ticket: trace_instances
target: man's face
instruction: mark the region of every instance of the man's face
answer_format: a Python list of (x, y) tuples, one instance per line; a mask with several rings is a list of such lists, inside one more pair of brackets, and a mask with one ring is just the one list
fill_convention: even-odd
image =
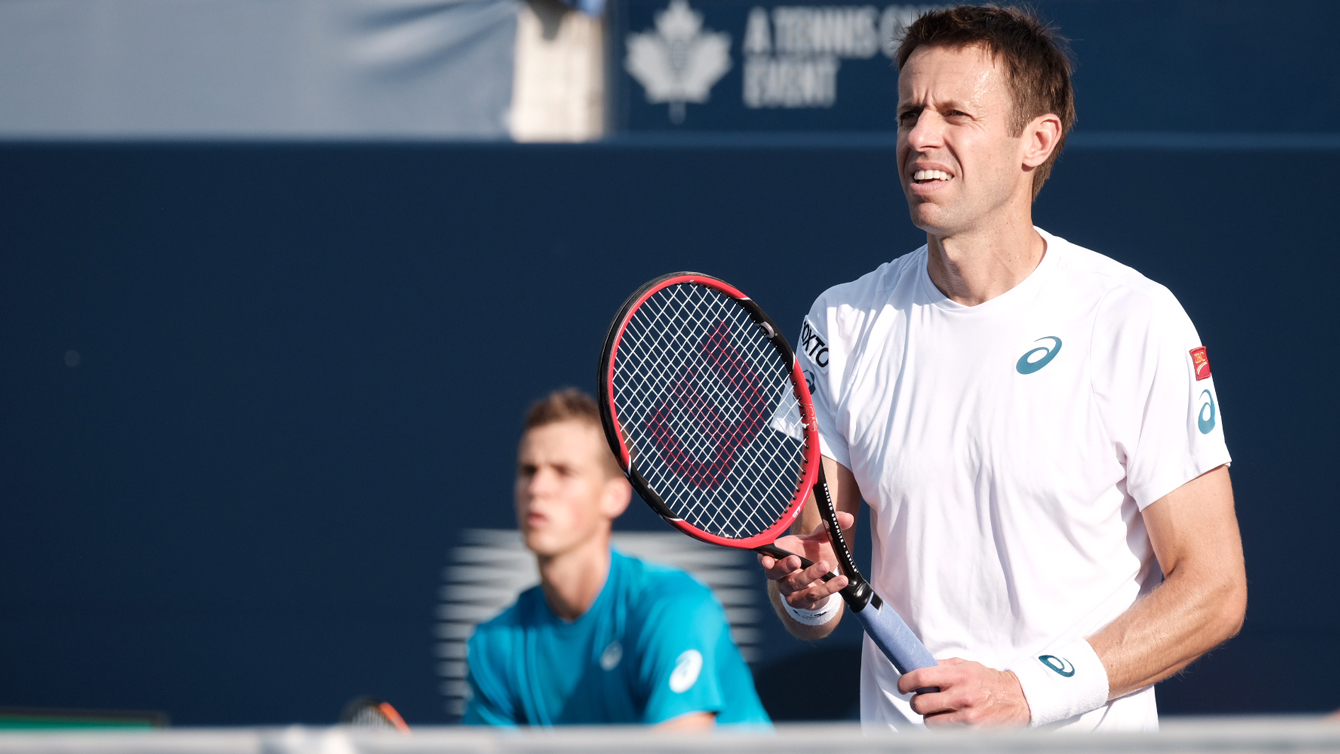
[(611, 475), (605, 457), (609, 452), (600, 429), (587, 422), (572, 420), (546, 424), (527, 431), (520, 444), (514, 492), (519, 529), (528, 548), (540, 556), (558, 556), (577, 548), (604, 533), (613, 518), (622, 513), (627, 504), (627, 483), (622, 477)]
[(1005, 72), (984, 47), (974, 46), (961, 48), (921, 47), (914, 51), (900, 73), (899, 88), (897, 161), (913, 224), (934, 235), (943, 236), (990, 227), (995, 217), (1007, 212), (1021, 189), (1030, 192), (1031, 174), (1023, 171), (1024, 138), (1010, 135), (1013, 103)]

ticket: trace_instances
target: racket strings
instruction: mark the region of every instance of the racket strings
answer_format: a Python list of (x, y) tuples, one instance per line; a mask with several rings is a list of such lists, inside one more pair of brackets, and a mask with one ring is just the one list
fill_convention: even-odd
[[(765, 420), (766, 401), (757, 375), (730, 342), (728, 322), (722, 320), (701, 345), (704, 358), (724, 381), (740, 403), (742, 414), (738, 421), (728, 421), (712, 399), (698, 390), (697, 371), (687, 367), (667, 396), (659, 403), (647, 421), (647, 430), (672, 470), (697, 488), (714, 488), (722, 484), (734, 465), (739, 450), (753, 440)], [(700, 461), (684, 448), (671, 426), (676, 405), (686, 409), (691, 420), (704, 428), (714, 448), (709, 461)]]
[(627, 323), (615, 358), (612, 398), (636, 469), (678, 517), (706, 532), (729, 538), (746, 538), (768, 530), (790, 507), (804, 470), (805, 451), (798, 404), (789, 375), (790, 367), (743, 307), (729, 297), (699, 284), (679, 284), (659, 291), (641, 305)]

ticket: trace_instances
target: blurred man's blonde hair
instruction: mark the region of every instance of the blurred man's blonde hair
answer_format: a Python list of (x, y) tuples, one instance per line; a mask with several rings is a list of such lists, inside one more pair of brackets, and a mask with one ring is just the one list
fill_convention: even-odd
[(589, 395), (575, 388), (565, 388), (551, 393), (544, 398), (532, 404), (525, 416), (524, 427), (526, 431), (547, 425), (567, 421), (578, 421), (589, 425), (600, 434), (602, 462), (610, 476), (623, 475), (616, 460), (604, 442), (604, 433), (597, 404)]

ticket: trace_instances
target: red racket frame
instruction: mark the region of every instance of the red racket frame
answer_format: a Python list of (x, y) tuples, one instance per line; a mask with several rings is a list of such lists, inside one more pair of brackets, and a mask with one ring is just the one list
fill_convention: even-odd
[[(690, 272), (675, 272), (652, 280), (637, 290), (624, 304), (616, 315), (607, 333), (598, 369), (599, 403), (602, 421), (607, 440), (625, 474), (643, 499), (668, 522), (688, 535), (711, 544), (751, 550), (770, 545), (785, 534), (800, 513), (818, 477), (821, 460), (812, 398), (795, 354), (777, 326), (760, 307), (741, 291), (721, 280), (705, 274)], [(805, 448), (805, 469), (790, 505), (776, 523), (763, 532), (744, 539), (722, 537), (702, 530), (677, 517), (634, 467), (621, 431), (615, 406), (613, 378), (620, 342), (629, 321), (643, 304), (657, 293), (669, 287), (686, 283), (702, 285), (734, 299), (769, 336), (769, 340), (791, 366), (788, 375), (801, 409)]]

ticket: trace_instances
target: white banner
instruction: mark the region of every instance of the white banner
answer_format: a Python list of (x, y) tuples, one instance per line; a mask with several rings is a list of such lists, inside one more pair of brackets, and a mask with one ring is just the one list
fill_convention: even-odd
[(8, 0), (0, 4), (0, 138), (250, 138), (507, 137), (519, 0), (69, 0)]

